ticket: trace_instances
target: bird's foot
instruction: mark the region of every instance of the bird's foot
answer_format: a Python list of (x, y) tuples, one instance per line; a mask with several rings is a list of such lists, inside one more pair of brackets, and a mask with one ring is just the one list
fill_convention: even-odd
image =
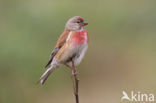
[(77, 71), (72, 71), (72, 76), (75, 76), (79, 73)]

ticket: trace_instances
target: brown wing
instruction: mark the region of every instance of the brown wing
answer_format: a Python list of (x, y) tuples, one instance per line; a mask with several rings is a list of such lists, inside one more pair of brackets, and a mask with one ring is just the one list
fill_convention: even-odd
[(60, 49), (64, 44), (65, 43), (67, 38), (70, 31), (69, 30), (65, 30), (59, 38), (55, 47), (51, 54), (50, 59), (45, 67), (49, 66), (51, 63), (54, 57)]
[(59, 38), (55, 47), (56, 48), (61, 46), (65, 43), (67, 38), (70, 31), (69, 30), (65, 30)]

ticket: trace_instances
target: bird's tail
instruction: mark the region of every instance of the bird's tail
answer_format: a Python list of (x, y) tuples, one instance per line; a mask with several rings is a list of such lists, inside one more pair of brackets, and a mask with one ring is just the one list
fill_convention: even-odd
[(51, 66), (51, 67), (48, 68), (41, 77), (39, 81), (38, 80), (37, 84), (40, 83), (43, 85), (49, 76), (55, 68)]

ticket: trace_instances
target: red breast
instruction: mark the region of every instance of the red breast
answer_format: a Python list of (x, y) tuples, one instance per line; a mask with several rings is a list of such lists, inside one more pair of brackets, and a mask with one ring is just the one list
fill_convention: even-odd
[(84, 32), (75, 32), (73, 36), (73, 43), (76, 44), (82, 44), (86, 42), (87, 44), (88, 42), (88, 34), (87, 30), (82, 31)]

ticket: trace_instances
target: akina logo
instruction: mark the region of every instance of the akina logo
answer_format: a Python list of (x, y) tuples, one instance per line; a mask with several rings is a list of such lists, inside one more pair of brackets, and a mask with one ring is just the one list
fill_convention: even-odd
[(150, 102), (150, 103), (155, 101), (154, 98), (154, 94), (151, 93), (149, 94), (138, 92), (131, 91), (130, 93), (126, 93), (125, 91), (122, 91), (122, 95), (124, 96), (121, 97), (121, 101), (127, 100), (128, 101), (132, 101), (141, 103), (141, 102), (145, 103), (146, 101), (146, 103)]

